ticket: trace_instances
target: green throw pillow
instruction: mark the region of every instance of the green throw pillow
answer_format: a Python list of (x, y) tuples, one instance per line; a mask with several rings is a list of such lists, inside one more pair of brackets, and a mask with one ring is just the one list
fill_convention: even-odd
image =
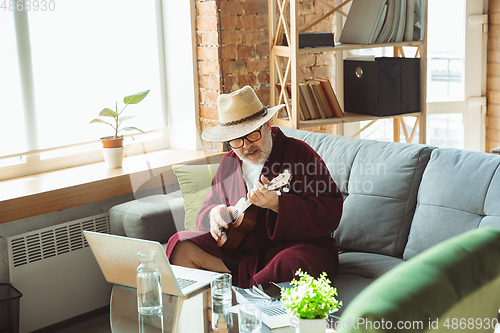
[(172, 165), (172, 169), (177, 177), (184, 202), (185, 216), (184, 224), (185, 230), (196, 230), (196, 218), (202, 206), (204, 200), (209, 193), (212, 179), (216, 172), (219, 164), (212, 164), (208, 165)]

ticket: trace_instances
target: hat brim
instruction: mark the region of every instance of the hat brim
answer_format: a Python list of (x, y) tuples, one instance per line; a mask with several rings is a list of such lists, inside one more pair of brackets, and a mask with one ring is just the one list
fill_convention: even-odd
[(207, 141), (229, 141), (246, 135), (256, 130), (273, 117), (279, 110), (286, 105), (282, 104), (268, 109), (266, 114), (264, 116), (255, 118), (238, 124), (232, 125), (227, 125), (223, 126), (219, 125), (205, 129), (202, 134), (202, 138)]

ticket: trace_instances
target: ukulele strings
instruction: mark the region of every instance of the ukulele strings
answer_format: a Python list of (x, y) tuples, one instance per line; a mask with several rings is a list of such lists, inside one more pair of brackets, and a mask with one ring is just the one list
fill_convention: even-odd
[(237, 209), (233, 211), (234, 212), (229, 214), (233, 224), (236, 221), (240, 214), (243, 213), (248, 209), (251, 205), (250, 201), (247, 198), (246, 201), (242, 204), (241, 211), (241, 213), (240, 212), (240, 210)]
[[(241, 208), (241, 212), (237, 209), (233, 211), (234, 212), (229, 214), (232, 222), (230, 223), (234, 223), (237, 219), (241, 213), (243, 213), (252, 205), (248, 199), (246, 199)], [(270, 189), (274, 190), (276, 188), (281, 187), (285, 184), (282, 180), (281, 183), (278, 178), (282, 178), (282, 176), (279, 176), (270, 183), (269, 184), (265, 184), (264, 187), (265, 188), (269, 190)], [(276, 187), (270, 187), (270, 185), (274, 185)]]

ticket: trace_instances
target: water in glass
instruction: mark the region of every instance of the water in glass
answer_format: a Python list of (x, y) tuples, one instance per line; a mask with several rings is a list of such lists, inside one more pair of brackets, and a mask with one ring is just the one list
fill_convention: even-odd
[(232, 301), (232, 278), (230, 274), (223, 274), (211, 280), (212, 308), (212, 328), (215, 330), (223, 330), (232, 327), (232, 315), (229, 311)]
[(137, 296), (138, 312), (141, 314), (156, 314), (162, 312), (162, 301), (161, 278), (161, 274), (159, 266), (155, 263), (156, 251), (153, 250), (149, 251), (140, 251), (138, 254), (140, 264), (137, 269)]

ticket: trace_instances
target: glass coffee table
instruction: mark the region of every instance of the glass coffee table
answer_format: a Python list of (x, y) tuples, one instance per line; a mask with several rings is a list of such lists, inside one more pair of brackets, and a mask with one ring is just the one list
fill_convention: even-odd
[[(211, 300), (211, 294), (209, 286), (187, 297), (180, 297), (163, 294), (163, 313), (155, 316), (138, 314), (137, 309), (137, 300), (136, 289), (118, 285), (114, 285), (111, 296), (110, 305), (110, 324), (112, 332), (126, 333), (131, 332), (149, 333), (158, 332), (187, 333), (202, 333), (207, 332), (228, 333), (239, 332), (238, 327), (238, 318), (237, 314), (232, 314), (232, 327), (215, 331), (212, 328), (211, 319), (212, 315)], [(291, 327), (282, 327), (271, 330), (263, 324), (261, 333), (271, 332), (276, 333), (292, 333), (296, 330)], [(233, 304), (235, 304), (235, 298), (233, 295)]]

